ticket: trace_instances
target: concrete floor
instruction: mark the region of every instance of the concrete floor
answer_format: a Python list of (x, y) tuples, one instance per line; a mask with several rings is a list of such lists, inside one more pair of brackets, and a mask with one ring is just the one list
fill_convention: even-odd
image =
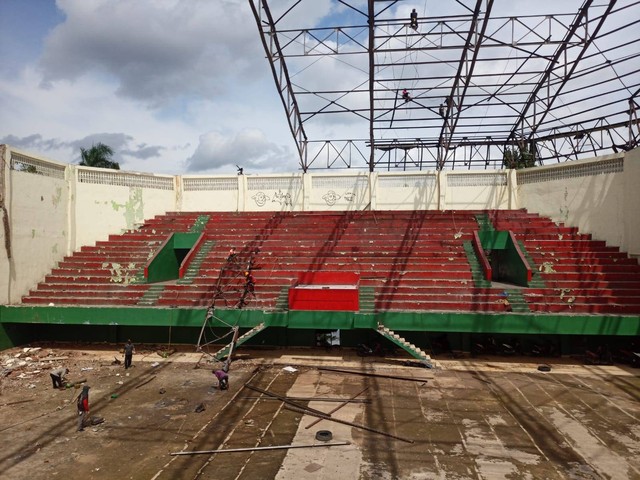
[[(164, 359), (152, 349), (139, 348), (130, 371), (110, 363), (119, 352), (109, 347), (91, 350), (60, 347), (41, 350), (29, 364), (3, 378), (0, 390), (0, 434), (4, 441), (0, 462), (0, 477), (14, 479), (88, 478), (95, 479), (276, 479), (280, 480), (347, 479), (640, 479), (640, 371), (616, 366), (585, 366), (562, 359), (547, 359), (551, 372), (538, 372), (539, 359), (488, 358), (438, 360), (434, 370), (404, 366), (401, 358), (359, 358), (349, 350), (242, 351), (231, 371), (231, 388), (223, 393), (216, 389), (210, 364), (202, 362), (194, 368), (202, 356), (188, 351), (178, 352)], [(243, 387), (245, 383), (285, 396), (347, 399), (367, 389), (359, 396), (370, 403), (349, 403), (331, 416), (372, 429), (378, 433), (326, 420), (306, 429), (315, 417), (285, 408), (284, 404)], [(78, 390), (52, 390), (48, 370), (61, 362), (71, 367), (71, 380), (83, 377), (91, 387), (92, 414), (106, 418), (103, 424), (76, 433), (74, 400)], [(317, 430), (331, 430), (334, 442), (351, 442), (347, 445), (217, 454), (176, 455), (172, 453), (243, 447), (322, 444), (314, 438)], [(317, 367), (345, 368), (394, 377), (388, 378), (324, 371)], [(327, 413), (341, 404), (334, 402), (310, 401), (301, 404)], [(0, 354), (4, 359), (21, 351), (16, 349)], [(206, 410), (197, 413), (194, 408), (202, 402)], [(48, 363), (45, 358), (68, 358)], [(408, 376), (420, 381), (397, 379)]]

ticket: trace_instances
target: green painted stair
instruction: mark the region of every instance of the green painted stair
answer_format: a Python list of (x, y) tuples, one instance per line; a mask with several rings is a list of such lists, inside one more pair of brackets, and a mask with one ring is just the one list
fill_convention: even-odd
[(495, 231), (495, 229), (487, 213), (476, 214), (475, 217), (480, 231)]
[(193, 225), (190, 227), (189, 232), (192, 233), (201, 233), (204, 229), (210, 218), (210, 216), (208, 215), (200, 215), (195, 221)]
[(515, 313), (530, 313), (529, 307), (522, 293), (522, 289), (505, 289), (504, 292), (511, 308), (511, 311)]
[[(267, 328), (264, 322), (258, 325), (245, 333), (237, 339), (235, 347), (237, 349), (241, 345), (252, 338), (259, 333)], [(220, 361), (228, 355), (233, 345), (233, 342), (231, 342), (213, 354), (213, 357), (218, 361)]]
[(359, 287), (359, 313), (373, 314), (375, 311), (375, 288), (370, 286), (365, 287)]
[(278, 311), (288, 311), (289, 304), (288, 302), (288, 298), (289, 286), (283, 286), (278, 297), (276, 301), (275, 308)]
[(161, 295), (165, 287), (165, 284), (151, 284), (150, 286), (138, 302), (137, 305), (142, 306), (154, 306)]
[(418, 347), (402, 338), (402, 337), (386, 327), (382, 324), (378, 324), (377, 333), (378, 333), (392, 342), (407, 352), (413, 357), (419, 360), (428, 368), (433, 368), (431, 357)]
[(528, 283), (529, 288), (546, 288), (545, 282), (542, 278), (538, 267), (533, 260), (526, 249), (524, 242), (520, 241), (518, 243), (520, 248), (532, 271), (532, 279)]
[(206, 258), (216, 242), (212, 240), (206, 240), (201, 246), (194, 256), (187, 269), (183, 277), (175, 282), (178, 284), (191, 284), (196, 277), (198, 276), (200, 268), (203, 262)]
[(470, 266), (475, 287), (482, 288), (487, 288), (491, 287), (491, 282), (486, 279), (485, 275), (474, 249), (471, 241), (464, 241), (463, 245), (467, 258), (468, 262)]

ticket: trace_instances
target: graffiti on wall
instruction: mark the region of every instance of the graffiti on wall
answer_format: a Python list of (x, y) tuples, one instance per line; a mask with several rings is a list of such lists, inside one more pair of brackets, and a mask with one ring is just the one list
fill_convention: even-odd
[(260, 191), (251, 197), (255, 202), (258, 207), (264, 207), (264, 205), (271, 199), (265, 193)]
[(274, 199), (271, 201), (280, 203), (281, 206), (292, 206), (292, 201), (291, 194), (288, 192), (284, 193), (280, 190), (278, 190), (278, 192), (274, 194)]
[(347, 191), (342, 196), (333, 190), (329, 190), (326, 194), (322, 196), (322, 198), (328, 206), (334, 206), (340, 198), (344, 198), (344, 200), (348, 202), (352, 202), (355, 200), (356, 196), (355, 192)]
[(291, 194), (288, 192), (282, 192), (282, 190), (278, 190), (276, 193), (275, 191), (272, 197), (267, 195), (261, 191), (257, 193), (251, 197), (254, 201), (258, 207), (264, 207), (271, 199), (271, 202), (279, 203), (282, 206), (292, 206), (293, 203)]

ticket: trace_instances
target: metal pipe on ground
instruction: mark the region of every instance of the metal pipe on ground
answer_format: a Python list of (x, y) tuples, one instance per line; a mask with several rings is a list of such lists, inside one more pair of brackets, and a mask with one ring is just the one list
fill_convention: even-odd
[[(350, 403), (350, 402), (354, 400), (360, 395), (367, 391), (369, 387), (365, 387), (365, 388), (353, 396), (348, 400), (345, 401), (326, 414), (329, 415), (329, 416)], [(319, 418), (314, 421), (305, 427), (305, 429), (309, 429), (310, 428), (318, 423), (324, 419)]]
[(366, 372), (362, 372), (351, 370), (340, 369), (324, 367), (317, 367), (318, 370), (322, 371), (326, 371), (340, 373), (352, 374), (371, 377), (384, 378), (407, 381), (420, 382), (426, 383), (430, 379), (422, 379), (411, 377), (396, 376), (390, 375), (378, 374)]
[(291, 410), (300, 413), (318, 417), (319, 418), (343, 424), (364, 430), (375, 433), (402, 441), (408, 443), (413, 443), (415, 441), (401, 437), (379, 430), (368, 427), (364, 425), (356, 424), (356, 423), (338, 419), (329, 416), (325, 414), (317, 414), (291, 406), (285, 405), (285, 409)]
[(237, 448), (199, 451), (183, 452), (173, 452), (169, 454), (173, 456), (184, 455), (213, 454), (220, 453), (250, 452), (254, 451), (286, 449), (307, 448), (341, 446), (350, 445), (351, 443), (347, 441), (341, 442), (325, 443), (301, 445), (289, 445), (271, 446), (257, 447)]
[(303, 411), (307, 411), (311, 413), (324, 415), (324, 412), (299, 404), (290, 400), (285, 397), (281, 396), (246, 383), (244, 386), (248, 388), (258, 392), (278, 399), (289, 405), (290, 405)]

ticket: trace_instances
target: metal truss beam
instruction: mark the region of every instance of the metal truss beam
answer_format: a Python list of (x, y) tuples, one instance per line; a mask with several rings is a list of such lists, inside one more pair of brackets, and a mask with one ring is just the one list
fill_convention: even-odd
[[(598, 18), (596, 28), (589, 34), (589, 11), (594, 9), (592, 0), (586, 0), (576, 16), (566, 36), (553, 57), (537, 85), (532, 92), (512, 130), (509, 137), (513, 141), (518, 137), (532, 139), (540, 125), (549, 113), (554, 102), (569, 79), (572, 75), (591, 43), (598, 33), (608, 15), (616, 4), (617, 0), (610, 0), (605, 12)], [(580, 28), (584, 28), (584, 35), (577, 43), (579, 51), (574, 61), (566, 58)], [(563, 54), (565, 59), (561, 61)]]
[[(640, 67), (640, 0), (565, 0), (558, 5), (567, 5), (565, 13), (544, 14), (534, 2), (531, 15), (508, 16), (500, 13), (510, 0), (461, 0), (439, 3), (420, 13), (416, 29), (409, 24), (409, 8), (403, 9), (403, 0), (337, 0), (323, 23), (293, 29), (297, 21), (306, 18), (302, 8), (315, 0), (288, 0), (267, 5), (267, 0), (249, 0), (297, 148), (302, 170), (333, 168), (384, 169), (503, 168), (504, 149), (526, 144), (534, 149), (541, 164), (635, 148), (639, 142), (640, 81), (636, 80)], [(328, 25), (327, 18), (348, 20), (346, 25)], [(338, 131), (343, 139), (327, 138), (326, 131)], [(399, 93), (407, 88), (412, 101), (405, 102)]]
[[(271, 67), (272, 73), (278, 88), (278, 92), (286, 113), (289, 127), (295, 141), (301, 167), (303, 171), (307, 171), (306, 152), (308, 139), (304, 129), (297, 102), (292, 86), (288, 70), (276, 30), (276, 25), (266, 0), (257, 0), (260, 7), (256, 7), (254, 0), (250, 0), (250, 5), (260, 33), (263, 46)], [(264, 18), (259, 14), (264, 11)], [(298, 4), (300, 0), (294, 6)]]
[[(438, 169), (442, 169), (450, 149), (452, 139), (455, 133), (465, 99), (466, 94), (472, 78), (479, 52), (487, 27), (493, 5), (493, 0), (486, 0), (485, 8), (480, 11), (484, 0), (477, 0), (471, 24), (462, 53), (456, 74), (450, 92), (441, 108), (444, 114), (439, 140), (438, 163)], [(479, 20), (482, 11), (484, 17)], [(478, 27), (481, 22), (481, 25), (478, 32)]]

